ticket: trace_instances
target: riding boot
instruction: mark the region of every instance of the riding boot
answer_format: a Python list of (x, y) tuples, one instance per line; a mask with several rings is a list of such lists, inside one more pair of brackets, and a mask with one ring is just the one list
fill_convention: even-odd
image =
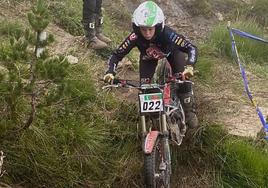
[(108, 43), (112, 42), (111, 39), (104, 35), (102, 31), (103, 21), (103, 17), (98, 17), (98, 15), (95, 21), (96, 25), (96, 35), (98, 39), (106, 43)]
[(192, 87), (192, 84), (190, 83), (185, 82), (182, 86), (179, 87), (179, 90), (177, 90), (177, 95), (181, 103), (185, 113), (185, 119), (186, 125), (190, 128), (194, 128), (198, 127), (198, 119), (196, 115), (196, 112), (194, 99)]
[(90, 22), (82, 21), (84, 28), (85, 36), (88, 42), (88, 47), (93, 49), (95, 50), (102, 49), (107, 47), (107, 44), (104, 42), (100, 40), (96, 37), (96, 33), (95, 22)]
[(188, 125), (189, 128), (194, 128), (198, 127), (198, 120), (196, 114), (195, 105), (194, 100), (193, 93), (183, 93), (185, 94), (180, 94), (179, 98), (185, 113), (185, 117), (186, 125)]

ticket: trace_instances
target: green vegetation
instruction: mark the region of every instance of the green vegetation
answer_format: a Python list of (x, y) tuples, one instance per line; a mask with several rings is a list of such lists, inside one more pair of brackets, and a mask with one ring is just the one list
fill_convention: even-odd
[(268, 5), (266, 0), (256, 0), (256, 2), (255, 2), (253, 7), (252, 7), (248, 13), (248, 16), (255, 18), (256, 20), (261, 26), (266, 27), (268, 26)]
[[(236, 44), (240, 55), (242, 55), (243, 59), (247, 62), (256, 62), (262, 64), (267, 62), (268, 55), (268, 51), (267, 44), (249, 39), (245, 38), (241, 38), (240, 36), (236, 35), (235, 36)], [(226, 25), (219, 25), (211, 34), (209, 38), (209, 45), (211, 45), (218, 50), (219, 53), (225, 56), (232, 57), (230, 36)], [(238, 21), (234, 23), (232, 23), (231, 27), (241, 30), (259, 37), (263, 38), (264, 34), (264, 32), (253, 20), (249, 21), (241, 20), (243, 21)]]
[(255, 22), (259, 24), (259, 26), (263, 28), (268, 26), (268, 15), (267, 11), (268, 9), (268, 5), (266, 0), (256, 0), (251, 3), (246, 4), (242, 1), (226, 0), (188, 0), (185, 4), (187, 7), (191, 9), (190, 15), (191, 14), (194, 16), (203, 16), (207, 18), (211, 17), (212, 16), (217, 12), (224, 13), (224, 17), (228, 18), (225, 20), (231, 20), (239, 18), (241, 16), (254, 20)]
[(49, 8), (53, 16), (54, 20), (53, 20), (56, 24), (64, 29), (71, 34), (76, 36), (81, 35), (83, 35), (83, 28), (81, 23), (82, 15), (82, 11), (81, 13), (82, 7), (82, 0), (70, 1), (72, 0), (68, 0), (64, 1), (54, 1), (50, 4)]
[[(267, 144), (265, 141), (261, 145), (257, 142), (252, 140), (228, 136), (221, 140), (217, 145), (218, 149), (212, 152), (212, 156), (217, 155), (215, 166), (217, 167), (215, 170), (215, 182), (220, 183), (215, 187), (226, 187), (230, 188), (237, 187), (266, 187), (268, 182), (267, 175), (267, 169), (268, 165), (267, 160), (268, 155), (267, 150)], [(201, 52), (203, 56), (200, 60), (200, 64), (198, 68), (200, 68), (200, 77), (203, 79), (208, 80), (207, 75), (203, 76), (202, 72), (210, 72), (211, 67), (213, 60), (216, 64), (218, 58), (226, 58), (226, 61), (234, 61), (231, 51), (231, 42), (227, 26), (221, 24), (214, 29), (209, 37), (208, 43), (204, 44), (201, 49)], [(263, 76), (267, 75), (265, 71), (267, 67), (267, 58), (268, 50), (267, 45), (260, 42), (245, 38), (235, 35), (236, 43), (240, 57), (247, 66), (248, 67), (255, 68), (250, 70), (259, 75)], [(247, 21), (244, 19), (238, 20), (232, 23), (231, 27), (247, 32), (259, 37), (264, 38), (265, 34), (263, 28), (256, 22), (252, 18), (248, 18)]]
[(225, 150), (224, 160), (223, 173), (223, 183), (224, 187), (235, 187), (242, 188), (261, 187), (263, 188), (267, 186), (268, 182), (268, 177), (267, 179), (268, 171), (268, 162), (267, 158), (268, 156), (268, 152), (262, 149), (267, 149), (267, 143), (264, 148), (260, 147), (256, 144), (252, 143), (248, 143), (248, 141), (240, 139), (239, 140), (233, 139), (235, 140), (230, 140), (224, 144)]
[(213, 82), (213, 77), (212, 79), (213, 71), (213, 67), (216, 62), (217, 64), (217, 57), (213, 57), (214, 51), (216, 50), (212, 49), (209, 45), (202, 44), (204, 45), (200, 45), (199, 51), (200, 55), (198, 62), (198, 63), (196, 66), (196, 70), (198, 70), (197, 74), (196, 72), (197, 77), (200, 81), (205, 82), (209, 84), (212, 84)]
[[(126, 147), (130, 150), (129, 155), (116, 156), (119, 152), (114, 153), (114, 149), (119, 151), (126, 146), (117, 145), (118, 140), (131, 137), (126, 142), (133, 143), (133, 136), (125, 133), (127, 131), (136, 131), (130, 120), (126, 130), (118, 120), (110, 121), (109, 118), (98, 112), (102, 110), (103, 98), (97, 95), (94, 84), (90, 77), (90, 73), (85, 64), (70, 67), (68, 63), (64, 57), (50, 57), (47, 52), (43, 53), (40, 58), (36, 58), (34, 51), (26, 44), (35, 44), (36, 32), (31, 33), (28, 29), (24, 32), (18, 27), (12, 27), (15, 32), (10, 32), (10, 44), (1, 47), (1, 65), (4, 70), (1, 75), (1, 102), (0, 139), (1, 148), (7, 157), (5, 161), (5, 168), (9, 175), (4, 177), (4, 181), (11, 183), (19, 183), (24, 182), (25, 186), (38, 187), (45, 185), (49, 187), (75, 187), (87, 184), (93, 184), (99, 187), (105, 187), (114, 183), (117, 176), (121, 177), (126, 164), (122, 166), (120, 162), (123, 158), (129, 159), (137, 156), (130, 147)], [(41, 32), (48, 25), (46, 11), (42, 1), (38, 1), (39, 3), (33, 14), (28, 14), (34, 30)], [(115, 102), (111, 108), (119, 109), (115, 114), (127, 115), (125, 110), (120, 112), (120, 109), (130, 109), (130, 107), (122, 103)], [(43, 47), (53, 40), (51, 35), (46, 42), (38, 43)], [(35, 15), (44, 16), (43, 22), (36, 22)], [(29, 69), (29, 62), (34, 62), (34, 69)], [(2, 31), (9, 31), (10, 26), (5, 26)], [(31, 104), (34, 99), (34, 114)], [(39, 95), (29, 95), (37, 91)], [(113, 173), (114, 169), (118, 169), (118, 173)], [(32, 73), (35, 80), (30, 80)], [(27, 123), (25, 127), (25, 118)]]
[(22, 27), (20, 23), (18, 22), (8, 22), (8, 20), (1, 20), (0, 31), (0, 35), (3, 36), (7, 37), (10, 36), (15, 36), (17, 32), (18, 33), (22, 31)]
[(208, 17), (212, 15), (212, 8), (211, 3), (207, 0), (193, 0), (191, 1), (186, 2), (186, 4), (189, 8), (190, 9), (192, 10), (191, 13), (193, 16), (201, 16), (201, 15), (205, 17)]
[[(129, 5), (127, 1), (125, 2), (121, 0), (115, 0), (112, 2), (107, 2), (106, 8), (107, 7), (106, 11), (109, 16), (110, 19), (113, 20), (115, 26), (122, 28), (129, 28), (127, 29), (128, 31), (131, 26), (131, 21), (132, 13), (128, 11), (129, 7)], [(136, 0), (132, 0), (133, 3), (137, 4), (139, 3), (138, 1), (134, 2)], [(120, 7), (120, 11), (118, 11), (118, 7)]]
[[(141, 140), (139, 134), (137, 106), (117, 99), (111, 92), (101, 92), (92, 75), (97, 74), (89, 67), (96, 66), (103, 66), (100, 57), (107, 56), (111, 51), (91, 53), (78, 65), (70, 65), (64, 57), (51, 57), (46, 51), (40, 59), (35, 56), (34, 50), (38, 29), (24, 29), (20, 24), (6, 21), (0, 24), (0, 34), (5, 36), (5, 42), (0, 47), (0, 150), (4, 151), (5, 156), (3, 169), (8, 173), (1, 177), (1, 181), (11, 184), (20, 184), (28, 187), (143, 187)], [(245, 187), (265, 187), (268, 183), (267, 159), (268, 145), (258, 141), (248, 140), (230, 136), (223, 127), (214, 123), (201, 122), (202, 127), (193, 133), (193, 139), (189, 136), (181, 147), (173, 147), (172, 157), (174, 162), (173, 175), (181, 177), (181, 172), (194, 170), (202, 177), (196, 177), (196, 172), (192, 173), (200, 185), (211, 187), (226, 187), (230, 188)], [(219, 26), (213, 32), (208, 43), (200, 45), (200, 58), (197, 67), (199, 71), (197, 78), (209, 85), (213, 83), (213, 76), (214, 66), (220, 59), (231, 56), (229, 34), (225, 26)], [(81, 1), (75, 1), (67, 0), (50, 2), (49, 10), (53, 13), (54, 21), (66, 30), (75, 35), (82, 35), (82, 29), (80, 25), (81, 9)], [(259, 43), (236, 37), (239, 50), (245, 59), (262, 64), (267, 60), (267, 50)], [(107, 15), (104, 30), (113, 40), (112, 47), (116, 47), (128, 33), (127, 29), (118, 30), (114, 29), (115, 21)], [(261, 36), (262, 32), (255, 23), (243, 22), (235, 22), (233, 27)], [(30, 94), (39, 91), (35, 105), (36, 112), (29, 126), (24, 128), (32, 108)], [(36, 62), (34, 71), (35, 81), (29, 83), (32, 73), (28, 70), (32, 62)], [(49, 36), (48, 41), (40, 44), (43, 47), (49, 48), (48, 44), (53, 41), (53, 37)], [(138, 58), (134, 51), (129, 57), (133, 62)], [(42, 15), (47, 15), (43, 5), (39, 7)], [(184, 185), (183, 179), (174, 184)]]

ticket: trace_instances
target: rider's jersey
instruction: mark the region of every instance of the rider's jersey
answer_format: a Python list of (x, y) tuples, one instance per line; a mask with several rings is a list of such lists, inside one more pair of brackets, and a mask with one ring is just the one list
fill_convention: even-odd
[(151, 40), (147, 40), (139, 34), (132, 32), (128, 36), (115, 52), (111, 56), (108, 61), (108, 71), (106, 72), (114, 73), (116, 69), (118, 62), (122, 60), (124, 56), (125, 56), (130, 52), (132, 48), (137, 47), (140, 52), (140, 60), (154, 60), (154, 57), (150, 57), (148, 53), (148, 48), (152, 47), (159, 50), (165, 54), (169, 54), (174, 52), (175, 50), (179, 50), (183, 52), (188, 54), (188, 60), (187, 64), (194, 65), (197, 59), (197, 48), (191, 42), (187, 40), (184, 36), (177, 33), (169, 27), (165, 26), (162, 32), (157, 35)]

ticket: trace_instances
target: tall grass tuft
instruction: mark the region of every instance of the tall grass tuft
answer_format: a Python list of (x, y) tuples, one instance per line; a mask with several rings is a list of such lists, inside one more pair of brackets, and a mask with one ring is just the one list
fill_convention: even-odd
[[(239, 54), (244, 58), (246, 62), (250, 61), (251, 62), (256, 62), (262, 64), (266, 62), (267, 62), (268, 56), (268, 51), (267, 44), (250, 39), (246, 38), (241, 38), (240, 36), (236, 35), (235, 36), (236, 43), (238, 50)], [(225, 25), (219, 25), (214, 29), (209, 37), (209, 45), (213, 46), (217, 49), (220, 54), (230, 57), (232, 57), (231, 44), (229, 33)], [(263, 31), (254, 20), (242, 20), (236, 22), (232, 24), (232, 27), (259, 37), (263, 37), (264, 35)]]
[(198, 62), (196, 65), (196, 69), (198, 70), (195, 74), (200, 82), (203, 82), (207, 84), (213, 84), (214, 79), (213, 78), (214, 66), (220, 59), (218, 54), (216, 51), (215, 47), (206, 43), (200, 43), (199, 46), (199, 55)]
[(56, 1), (51, 2), (49, 8), (52, 14), (54, 19), (53, 22), (55, 23), (66, 31), (75, 36), (78, 36), (83, 34), (83, 28), (81, 23), (82, 17), (82, 4), (83, 4), (82, 0), (74, 1), (71, 0), (61, 1), (56, 0)]
[(243, 140), (239, 139), (233, 139), (226, 142), (225, 147), (225, 156), (224, 154), (225, 161), (223, 169), (222, 178), (224, 187), (248, 188), (256, 187), (263, 188), (267, 187), (268, 183), (268, 163), (267, 156), (268, 158), (268, 153), (263, 150), (263, 148), (258, 147), (255, 145)]
[(213, 124), (209, 124), (204, 122), (202, 126), (197, 130), (188, 130), (190, 131), (186, 136), (184, 140), (182, 145), (178, 147), (176, 146), (172, 147), (173, 174), (181, 177), (175, 180), (181, 182), (175, 185), (179, 187), (183, 187), (189, 185), (189, 182), (184, 184), (182, 177), (183, 176), (182, 172), (186, 172), (188, 177), (193, 176), (190, 183), (197, 186), (206, 187), (220, 187), (221, 183), (221, 177), (220, 179), (221, 169), (221, 161), (220, 155), (223, 150), (222, 146), (225, 140), (228, 139), (228, 135), (225, 129), (220, 125)]
[(14, 36), (19, 35), (16, 33), (21, 33), (23, 29), (22, 25), (18, 22), (10, 22), (7, 20), (0, 20), (0, 34), (1, 36), (5, 36), (6, 38), (10, 36)]

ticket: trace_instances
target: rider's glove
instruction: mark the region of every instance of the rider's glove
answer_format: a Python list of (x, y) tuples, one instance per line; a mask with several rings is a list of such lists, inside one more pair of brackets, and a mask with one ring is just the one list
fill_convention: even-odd
[(187, 79), (188, 79), (194, 75), (193, 68), (193, 66), (191, 65), (187, 65), (185, 68), (185, 69), (182, 74), (183, 74), (183, 76)]
[(103, 78), (104, 82), (109, 83), (111, 83), (114, 79), (114, 75), (111, 73), (106, 73)]

